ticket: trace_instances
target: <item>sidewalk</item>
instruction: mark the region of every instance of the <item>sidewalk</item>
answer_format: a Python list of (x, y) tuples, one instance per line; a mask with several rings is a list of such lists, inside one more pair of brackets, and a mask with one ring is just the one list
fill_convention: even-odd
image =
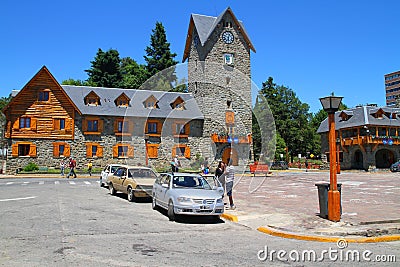
[[(319, 212), (318, 192), (315, 182), (329, 182), (329, 171), (317, 171), (291, 170), (289, 171), (276, 171), (266, 177), (259, 176), (254, 177), (247, 174), (241, 175), (236, 175), (233, 193), (236, 209), (232, 210), (227, 209), (223, 218), (233, 220), (237, 219), (238, 223), (271, 234), (275, 232), (284, 236), (299, 235), (313, 237), (342, 237), (351, 238), (392, 236), (400, 239), (400, 177), (399, 173), (381, 172), (370, 173), (366, 172), (343, 172), (338, 175), (338, 183), (342, 183), (342, 214), (340, 222), (332, 222), (318, 216)], [(225, 202), (229, 201), (226, 197)]]

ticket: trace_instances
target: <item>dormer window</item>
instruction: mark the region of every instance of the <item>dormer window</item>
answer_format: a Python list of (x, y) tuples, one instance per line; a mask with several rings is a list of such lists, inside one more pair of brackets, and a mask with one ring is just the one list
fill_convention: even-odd
[(85, 105), (92, 106), (96, 106), (101, 105), (100, 98), (97, 94), (92, 91), (84, 98), (84, 101)]
[(379, 119), (383, 119), (383, 115), (385, 112), (381, 109), (380, 109), (377, 111), (373, 114), (372, 114), (375, 118)]
[(130, 102), (130, 98), (124, 93), (123, 93), (114, 101), (116, 106), (121, 107), (128, 107)]
[(185, 108), (184, 104), (185, 104), (183, 99), (179, 96), (179, 97), (175, 99), (176, 100), (169, 105), (173, 108), (172, 109), (180, 110), (184, 110)]
[(38, 101), (49, 101), (50, 90), (46, 89), (46, 90), (39, 91), (38, 97)]
[(353, 116), (353, 112), (351, 111), (342, 111), (339, 115), (339, 116), (341, 119), (341, 121), (347, 121)]
[(155, 108), (159, 108), (157, 102), (158, 104), (158, 100), (152, 95), (146, 99), (143, 103), (144, 107), (147, 108), (151, 109)]

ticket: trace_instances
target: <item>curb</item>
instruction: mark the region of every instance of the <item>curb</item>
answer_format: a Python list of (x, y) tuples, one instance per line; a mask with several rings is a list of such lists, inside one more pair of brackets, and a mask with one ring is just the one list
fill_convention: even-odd
[(236, 223), (238, 222), (238, 217), (234, 215), (224, 213), (220, 215), (222, 216), (221, 217)]
[(400, 235), (383, 236), (373, 237), (356, 238), (336, 237), (316, 236), (308, 235), (301, 235), (293, 233), (288, 233), (280, 231), (276, 231), (268, 227), (260, 227), (256, 230), (274, 236), (292, 239), (295, 239), (307, 241), (330, 242), (338, 242), (344, 240), (349, 243), (372, 243), (385, 242), (400, 241)]

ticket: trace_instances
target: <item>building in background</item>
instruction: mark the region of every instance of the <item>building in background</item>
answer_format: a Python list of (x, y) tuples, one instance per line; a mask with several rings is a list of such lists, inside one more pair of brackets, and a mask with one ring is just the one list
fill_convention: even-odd
[(386, 105), (388, 106), (392, 106), (396, 105), (396, 100), (400, 95), (400, 71), (395, 71), (397, 72), (390, 73), (385, 75), (385, 81), (386, 101)]
[[(381, 168), (385, 169), (390, 167), (390, 165), (400, 159), (400, 108), (390, 107), (379, 107), (375, 105), (368, 105), (364, 106), (359, 106), (346, 110), (335, 112), (336, 139), (341, 169), (361, 169), (368, 170), (372, 168)], [(320, 125), (317, 132), (321, 135), (321, 152), (326, 154), (329, 161), (328, 124), (328, 119), (325, 119)]]
[(144, 90), (60, 85), (45, 66), (20, 90), (3, 110), (6, 117), (5, 136), (8, 148), (7, 163), (7, 172), (12, 173), (32, 162), (40, 166), (58, 167), (61, 158), (75, 157), (81, 169), (90, 159), (94, 167), (103, 166), (110, 163), (121, 163), (151, 165), (157, 168), (168, 166), (173, 157), (178, 156), (184, 167), (188, 167), (199, 155), (213, 161), (233, 159), (235, 165), (244, 167), (252, 156), (251, 136), (252, 120), (250, 66), (250, 52), (255, 50), (241, 21), (236, 18), (231, 9), (227, 8), (217, 17), (191, 14), (183, 59), (188, 61), (188, 93), (183, 93), (159, 91), (155, 88)]

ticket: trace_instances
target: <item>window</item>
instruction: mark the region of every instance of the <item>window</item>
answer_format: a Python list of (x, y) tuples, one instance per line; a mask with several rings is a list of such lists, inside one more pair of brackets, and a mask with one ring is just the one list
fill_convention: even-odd
[(231, 65), (235, 62), (232, 60), (234, 59), (233, 54), (224, 54), (224, 64)]
[(124, 93), (121, 94), (121, 95), (117, 97), (114, 101), (115, 105), (119, 107), (127, 107), (129, 106), (130, 98)]
[(159, 108), (157, 104), (158, 100), (152, 95), (146, 99), (143, 103), (144, 107), (147, 108), (151, 109), (154, 108)]
[(100, 98), (94, 91), (91, 91), (84, 99), (84, 101), (85, 105), (94, 106), (96, 106), (101, 105)]
[(62, 142), (57, 142), (53, 143), (53, 157), (69, 157), (70, 155), (70, 146), (68, 143)]
[(30, 142), (18, 142), (14, 144), (12, 144), (12, 149), (11, 147), (12, 152), (11, 154), (12, 156), (13, 157), (36, 157), (37, 154), (36, 149), (36, 145)]
[(134, 156), (134, 150), (132, 145), (128, 144), (118, 144), (113, 147), (113, 157), (116, 158), (133, 158)]
[(103, 148), (100, 144), (96, 143), (89, 142), (87, 143), (86, 144), (86, 157), (89, 158), (99, 157), (103, 157)]
[(149, 122), (147, 126), (148, 126), (147, 128), (147, 132), (150, 133), (157, 133), (157, 123), (155, 122)]
[(31, 126), (31, 118), (27, 117), (21, 117), (19, 121), (19, 127), (20, 129), (25, 128), (30, 128)]
[(93, 132), (97, 132), (98, 130), (98, 121), (96, 120), (88, 120), (88, 131)]
[(190, 147), (184, 144), (177, 144), (176, 146), (175, 144), (172, 150), (172, 157), (178, 156), (179, 157), (191, 158), (190, 157)]
[(40, 91), (38, 96), (38, 100), (41, 101), (49, 101), (49, 91)]
[(170, 104), (171, 108), (173, 109), (180, 110), (184, 110), (185, 108), (184, 104), (185, 104), (183, 99), (180, 96), (176, 98), (175, 101)]
[(123, 157), (127, 156), (128, 150), (128, 146), (119, 146), (118, 149), (118, 157)]
[(102, 132), (103, 128), (103, 120), (96, 117), (89, 117), (82, 120), (82, 128), (84, 133), (87, 134), (99, 134)]
[(65, 130), (66, 126), (66, 120), (63, 118), (59, 118), (61, 119), (54, 119), (54, 130)]
[(129, 130), (128, 124), (127, 122), (119, 121), (118, 120), (117, 127), (118, 127), (117, 131), (120, 132), (128, 132)]
[(18, 156), (28, 156), (29, 154), (30, 149), (30, 145), (28, 144), (19, 144), (18, 147)]
[(173, 128), (172, 130), (174, 135), (188, 135), (190, 131), (190, 124), (188, 123), (181, 122), (177, 122), (173, 124)]

